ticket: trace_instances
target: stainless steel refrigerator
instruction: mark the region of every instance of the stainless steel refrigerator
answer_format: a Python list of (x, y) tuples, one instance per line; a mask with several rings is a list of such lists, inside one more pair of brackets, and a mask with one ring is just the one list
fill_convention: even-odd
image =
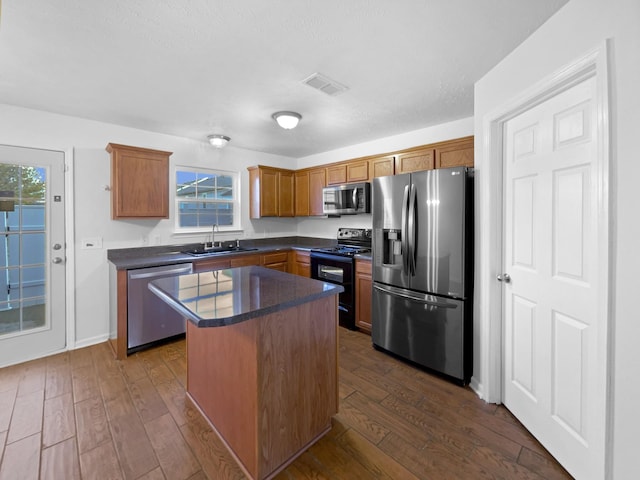
[(472, 374), (473, 206), (473, 168), (457, 167), (377, 178), (373, 182), (373, 267), (372, 338), (374, 346), (451, 377), (464, 384), (468, 383)]

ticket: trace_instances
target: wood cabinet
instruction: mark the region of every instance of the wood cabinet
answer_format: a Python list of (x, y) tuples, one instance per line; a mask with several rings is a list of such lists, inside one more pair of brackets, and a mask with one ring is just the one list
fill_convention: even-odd
[(295, 172), (295, 216), (314, 216), (323, 215), (323, 195), (322, 190), (325, 186), (325, 168), (315, 168), (300, 170)]
[(138, 218), (169, 218), (169, 158), (172, 152), (163, 151), (109, 143), (105, 149), (111, 154), (111, 219)]
[(302, 170), (295, 173), (295, 180), (294, 184), (295, 188), (295, 216), (309, 216), (310, 212), (310, 174), (309, 170)]
[(435, 168), (445, 168), (461, 166), (474, 167), (474, 136), (468, 136), (460, 139), (442, 143), (437, 145), (435, 151)]
[(323, 206), (324, 202), (323, 195), (323, 189), (326, 185), (326, 173), (324, 168), (316, 168), (309, 171), (309, 215), (314, 216), (323, 215)]
[(291, 253), (292, 263), (290, 271), (294, 274), (305, 277), (309, 278), (311, 273), (310, 260), (310, 252), (308, 251), (293, 250)]
[(250, 218), (273, 217), (292, 217), (294, 214), (294, 171), (262, 166), (256, 166), (254, 167), (249, 167), (250, 185), (249, 198), (250, 196)]
[(395, 171), (395, 155), (389, 155), (387, 156), (377, 157), (369, 159), (369, 181), (371, 181), (375, 178), (379, 177), (384, 176), (394, 175)]
[(395, 157), (395, 174), (409, 173), (416, 171), (429, 170), (435, 168), (435, 152), (433, 148), (426, 148), (398, 153)]
[(235, 256), (230, 259), (230, 268), (249, 266), (259, 266), (261, 263), (261, 258), (259, 254), (251, 254), (249, 255)]
[(263, 254), (261, 258), (261, 265), (267, 268), (269, 268), (284, 272), (288, 272), (288, 252), (286, 251), (284, 252), (275, 252), (271, 253)]
[(371, 334), (371, 314), (372, 292), (372, 270), (371, 261), (359, 258), (357, 258), (355, 267), (356, 273), (356, 283), (355, 287), (356, 295), (356, 302), (355, 323), (358, 328)]
[(333, 185), (356, 182), (363, 182), (369, 179), (369, 165), (367, 159), (359, 160), (350, 161), (330, 166), (326, 168), (327, 182), (328, 185)]
[(347, 182), (347, 173), (346, 164), (341, 164), (337, 165), (333, 165), (326, 168), (326, 179), (327, 185), (335, 185), (342, 184)]
[(231, 268), (230, 258), (208, 258), (206, 259), (198, 260), (193, 263), (193, 270), (195, 273), (214, 270)]

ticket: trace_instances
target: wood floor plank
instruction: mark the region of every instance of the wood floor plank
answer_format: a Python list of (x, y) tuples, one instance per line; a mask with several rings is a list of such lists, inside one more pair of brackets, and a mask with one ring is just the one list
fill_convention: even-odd
[(481, 446), (477, 446), (469, 457), (470, 461), (482, 467), (493, 474), (495, 478), (506, 478), (516, 480), (549, 480), (526, 468), (506, 457), (499, 452), (487, 447)]
[[(86, 365), (80, 362), (77, 366), (72, 366), (72, 386), (73, 388), (74, 402), (80, 402), (99, 395), (101, 394), (98, 384), (98, 379), (96, 375), (96, 372), (92, 364)], [(84, 361), (84, 356), (78, 358)], [(88, 359), (91, 359), (90, 353)], [(72, 355), (72, 365), (73, 365), (73, 357)]]
[(122, 416), (135, 415), (137, 411), (136, 412), (135, 406), (128, 390), (119, 391), (115, 397), (104, 402), (106, 412), (109, 420), (112, 421)]
[(371, 417), (349, 402), (342, 402), (338, 414), (334, 417), (340, 421), (359, 432), (366, 438), (375, 444), (379, 443), (391, 430), (378, 423)]
[(200, 416), (200, 414), (186, 398), (184, 387), (175, 379), (171, 381), (158, 384), (155, 388), (167, 407), (177, 425), (181, 427), (189, 421), (189, 420)]
[(195, 419), (179, 427), (183, 437), (198, 458), (204, 472), (209, 479), (224, 480), (243, 480), (246, 478), (243, 472), (229, 453), (216, 434), (206, 423), (203, 419)]
[(82, 453), (89, 451), (106, 442), (111, 440), (111, 436), (106, 413), (101, 397), (94, 397), (75, 404), (75, 409), (77, 429), (78, 445), (79, 452)]
[(57, 480), (61, 479), (70, 480), (81, 480), (79, 460), (77, 453), (76, 439), (73, 437), (50, 447), (43, 449), (42, 454), (40, 480)]
[(127, 391), (127, 385), (122, 374), (120, 369), (116, 366), (111, 368), (101, 370), (99, 374), (99, 384), (103, 399), (106, 402), (118, 397), (121, 393)]
[(37, 479), (39, 474), (40, 460), (40, 432), (24, 438), (6, 445), (5, 450), (0, 467), (0, 480)]
[[(165, 480), (166, 478), (162, 470), (163, 469), (159, 467), (138, 478), (137, 480)], [(169, 477), (169, 480), (171, 480), (171, 477)]]
[(7, 445), (24, 438), (41, 432), (43, 418), (42, 420), (44, 401), (44, 389), (25, 395), (16, 397), (16, 399), (7, 438)]
[(0, 392), (0, 432), (8, 430), (14, 406), (15, 400), (17, 393), (17, 384), (11, 389)]
[(71, 366), (72, 370), (80, 369), (84, 367), (91, 366), (93, 369), (93, 357), (91, 351), (92, 347), (86, 347), (84, 348), (77, 349), (69, 351), (69, 362)]
[(406, 383), (402, 384), (390, 377), (385, 375), (381, 375), (375, 371), (365, 367), (361, 366), (354, 370), (353, 369), (353, 374), (368, 382), (377, 386), (386, 392), (395, 396), (414, 406), (419, 404), (423, 399), (423, 395), (413, 389), (413, 383), (409, 384)]
[(45, 385), (45, 399), (51, 398), (73, 392), (72, 386), (71, 369), (67, 363), (62, 365), (58, 365), (54, 367), (47, 366)]
[(123, 480), (123, 476), (114, 447), (112, 442), (106, 442), (93, 449), (83, 453), (80, 456), (80, 463), (82, 478), (84, 480)]
[(339, 380), (341, 384), (345, 384), (365, 395), (375, 401), (380, 401), (388, 395), (388, 392), (371, 382), (355, 374), (351, 371), (341, 366), (339, 369)]
[(394, 459), (382, 451), (357, 432), (353, 430), (348, 430), (335, 441), (357, 461), (364, 466), (366, 470), (370, 472), (374, 478), (394, 480), (394, 479), (413, 480), (419, 480), (416, 476)]
[(148, 438), (143, 425), (136, 412), (131, 414), (123, 415), (110, 420), (111, 431), (113, 442), (125, 479), (135, 479), (159, 466), (155, 453)]
[(525, 447), (524, 446), (518, 459), (519, 464), (536, 473), (542, 477), (549, 480), (560, 479), (571, 479), (572, 477), (554, 460), (552, 456), (547, 453), (545, 455), (541, 455)]
[(25, 368), (19, 382), (17, 396), (27, 395), (37, 391), (44, 390), (45, 386), (46, 372), (46, 364), (41, 360), (33, 360), (25, 364)]
[(371, 479), (376, 477), (366, 470), (364, 466), (348, 452), (338, 445), (335, 441), (330, 440), (328, 441), (320, 441), (310, 447), (308, 452), (316, 458), (318, 462), (326, 467), (331, 473), (331, 478), (338, 478)]
[(126, 361), (120, 362), (119, 366), (124, 376), (126, 382), (129, 384), (146, 377), (147, 375), (146, 371), (142, 363), (139, 358), (135, 355), (134, 355), (127, 358)]
[(135, 407), (144, 424), (152, 420), (168, 413), (167, 407), (149, 378), (145, 377), (130, 385), (129, 390)]
[(72, 394), (68, 393), (63, 395), (55, 397), (45, 400), (44, 407), (44, 414), (42, 434), (42, 443), (45, 448), (65, 440), (75, 437), (76, 433), (75, 417)]
[(446, 449), (441, 444), (434, 442), (428, 442), (424, 448), (419, 448), (392, 432), (380, 444), (380, 449), (399, 462), (418, 477), (423, 479), (454, 480), (467, 479), (482, 480), (495, 480), (495, 477), (472, 463), (464, 456), (457, 455)]
[(17, 390), (18, 385), (22, 374), (23, 365), (14, 365), (9, 367), (0, 368), (0, 392), (4, 392), (8, 390)]
[(379, 424), (386, 428), (399, 434), (409, 441), (413, 441), (418, 445), (424, 445), (430, 436), (426, 431), (396, 414), (392, 411), (378, 403), (372, 401), (367, 397), (357, 392), (347, 398), (343, 403), (358, 409)]
[(178, 480), (186, 480), (202, 469), (199, 463), (192, 453), (191, 450), (183, 438), (181, 433), (170, 414), (166, 414), (151, 421), (144, 424), (163, 471), (168, 478)]
[(5, 449), (6, 437), (8, 432), (6, 431), (0, 431), (0, 461), (3, 457), (4, 449)]

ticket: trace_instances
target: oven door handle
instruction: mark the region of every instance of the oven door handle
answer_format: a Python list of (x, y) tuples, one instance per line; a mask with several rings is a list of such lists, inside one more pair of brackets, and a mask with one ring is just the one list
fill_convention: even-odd
[(436, 298), (430, 295), (422, 294), (410, 293), (405, 290), (397, 288), (374, 285), (373, 288), (384, 293), (408, 299), (420, 303), (441, 308), (457, 308), (457, 305), (453, 303), (439, 302), (430, 298)]

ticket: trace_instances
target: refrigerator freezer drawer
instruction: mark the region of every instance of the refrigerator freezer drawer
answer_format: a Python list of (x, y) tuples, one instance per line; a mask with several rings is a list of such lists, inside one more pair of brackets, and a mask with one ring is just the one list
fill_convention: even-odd
[(457, 300), (374, 284), (372, 304), (372, 340), (374, 345), (423, 366), (455, 378), (465, 384), (469, 382), (472, 373), (471, 320), (469, 313), (472, 305), (462, 300)]

